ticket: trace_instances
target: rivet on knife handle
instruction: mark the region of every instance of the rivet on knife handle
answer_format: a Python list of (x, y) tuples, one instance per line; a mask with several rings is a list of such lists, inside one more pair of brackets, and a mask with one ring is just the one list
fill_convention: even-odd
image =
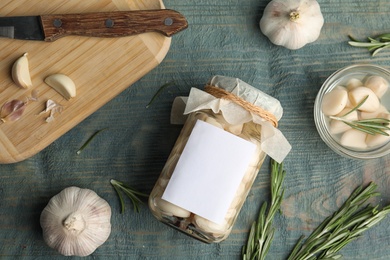
[(120, 37), (133, 35), (148, 32), (159, 32), (166, 36), (170, 36), (188, 27), (185, 17), (176, 11), (167, 9), (159, 9), (157, 10), (123, 11), (111, 12), (83, 13), (83, 14), (41, 15), (40, 17), (44, 34), (44, 41), (54, 41), (62, 37), (70, 35), (97, 37)]

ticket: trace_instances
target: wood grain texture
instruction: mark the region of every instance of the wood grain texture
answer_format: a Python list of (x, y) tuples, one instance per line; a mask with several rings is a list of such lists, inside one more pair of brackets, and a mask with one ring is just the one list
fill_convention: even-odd
[[(12, 163), (26, 159), (40, 151), (120, 93), (159, 64), (165, 56), (170, 46), (170, 39), (158, 33), (146, 33), (145, 35), (107, 39), (72, 36), (50, 43), (2, 39), (0, 43), (3, 50), (0, 54), (0, 77), (2, 81), (0, 100), (0, 104), (15, 99), (23, 100), (30, 95), (33, 90), (39, 92), (39, 101), (29, 103), (22, 118), (15, 122), (3, 123), (0, 127), (2, 134), (0, 158), (0, 163)], [(20, 1), (2, 1), (0, 15), (9, 16), (19, 15), (16, 11), (27, 5), (31, 6), (30, 10), (25, 10), (24, 15), (55, 13), (59, 12), (63, 14), (74, 13), (89, 13), (93, 11), (118, 11), (125, 6), (117, 5), (121, 1), (92, 1), (88, 7), (78, 1), (72, 1), (59, 5), (60, 1)], [(10, 69), (17, 58), (27, 51), (28, 55), (33, 87), (27, 90), (19, 88), (13, 83), (10, 74)], [(61, 73), (70, 77), (75, 83), (77, 90), (76, 97), (68, 101), (44, 83), (44, 78), (55, 73)], [(49, 124), (45, 122), (45, 115), (39, 113), (45, 109), (45, 103), (49, 98), (64, 106), (64, 110), (55, 121)], [(127, 10), (136, 9), (158, 9), (163, 6), (159, 0), (143, 2), (137, 5), (132, 1), (123, 0), (127, 4)]]
[(45, 37), (45, 41), (51, 42), (63, 37), (71, 35), (93, 37), (101, 37), (105, 38), (124, 37), (150, 32), (157, 32), (169, 37), (178, 32), (188, 27), (186, 19), (179, 13), (173, 10), (166, 10), (159, 9), (157, 10), (123, 11), (111, 12), (84, 13), (80, 14), (63, 14), (41, 15), (40, 18)]
[[(87, 259), (188, 259), (193, 260), (240, 259), (240, 250), (246, 239), (251, 222), (255, 219), (261, 203), (269, 197), (269, 174), (268, 159), (264, 164), (252, 188), (229, 238), (220, 244), (204, 244), (159, 223), (144, 204), (139, 214), (133, 212), (130, 202), (126, 200), (126, 212), (121, 215), (118, 198), (109, 183), (111, 178), (126, 182), (144, 192), (151, 191), (179, 133), (181, 127), (169, 124), (170, 107), (175, 97), (188, 94), (191, 87), (202, 88), (212, 75), (218, 74), (240, 78), (280, 100), (285, 112), (279, 126), (294, 148), (284, 162), (287, 173), (285, 184), (286, 192), (281, 215), (275, 219), (276, 234), (267, 259), (284, 260), (301, 235), (307, 235), (327, 216), (336, 210), (356, 186), (375, 180), (381, 196), (374, 200), (385, 206), (390, 203), (390, 156), (364, 162), (342, 158), (333, 152), (323, 143), (316, 130), (313, 118), (314, 100), (322, 83), (337, 69), (351, 64), (370, 63), (390, 68), (390, 50), (384, 51), (373, 59), (366, 50), (348, 46), (348, 33), (360, 39), (370, 35), (388, 32), (388, 15), (390, 8), (387, 0), (364, 1), (360, 0), (319, 0), (325, 20), (320, 39), (296, 52), (272, 45), (260, 32), (258, 22), (268, 1), (258, 0), (235, 1), (199, 0), (164, 0), (166, 7), (181, 12), (188, 19), (189, 28), (173, 37), (170, 50), (163, 62), (144, 77), (42, 151), (29, 159), (19, 163), (0, 166), (0, 259), (64, 259), (43, 243), (39, 215), (51, 197), (70, 185), (93, 189), (113, 207), (111, 238)], [(390, 221), (388, 217), (341, 251), (346, 260), (389, 260)], [(98, 3), (91, 1), (67, 1), (55, 6), (46, 7), (48, 0), (36, 3), (48, 13), (68, 11), (65, 3), (75, 3), (83, 10), (99, 11)], [(107, 127), (79, 156), (75, 152), (94, 132)], [(144, 108), (162, 85), (169, 82), (176, 83), (163, 91), (149, 108)], [(22, 15), (26, 8), (18, 9), (15, 1), (10, 1), (7, 7)], [(147, 1), (130, 2), (131, 7), (140, 9)], [(7, 51), (19, 51), (10, 44)], [(33, 68), (35, 75), (43, 68)], [(9, 67), (2, 65), (0, 74)], [(110, 3), (106, 9), (117, 9)], [(4, 2), (0, 2), (0, 11), (4, 7)], [(92, 65), (101, 61), (95, 58)], [(86, 55), (79, 62), (91, 57)], [(1, 85), (6, 83), (2, 75)]]

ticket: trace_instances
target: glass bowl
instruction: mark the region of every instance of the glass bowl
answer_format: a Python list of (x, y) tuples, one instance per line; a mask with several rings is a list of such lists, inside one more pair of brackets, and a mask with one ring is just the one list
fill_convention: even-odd
[[(362, 81), (369, 76), (380, 76), (390, 82), (390, 71), (379, 66), (366, 64), (360, 64), (358, 65), (354, 65), (343, 68), (335, 72), (330, 76), (327, 79), (323, 84), (315, 100), (314, 109), (314, 119), (317, 130), (322, 139), (332, 150), (341, 155), (348, 158), (361, 159), (369, 159), (378, 158), (390, 153), (390, 141), (382, 145), (373, 148), (357, 149), (352, 148), (341, 145), (337, 136), (330, 133), (329, 128), (329, 124), (330, 120), (328, 116), (324, 115), (322, 111), (322, 104), (324, 95), (340, 85), (345, 86), (347, 81), (353, 77)], [(390, 105), (390, 91), (387, 91), (380, 100), (382, 105), (384, 105), (389, 111)]]

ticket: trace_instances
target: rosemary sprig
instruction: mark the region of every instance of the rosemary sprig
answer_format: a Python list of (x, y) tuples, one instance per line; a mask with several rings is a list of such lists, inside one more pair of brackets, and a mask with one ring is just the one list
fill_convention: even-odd
[(282, 187), (285, 175), (285, 172), (283, 168), (283, 164), (280, 164), (275, 161), (271, 159), (271, 203), (268, 209), (267, 205), (267, 201), (263, 203), (259, 213), (257, 223), (256, 221), (252, 224), (248, 238), (247, 243), (242, 249), (242, 260), (257, 259), (265, 259), (270, 247), (274, 234), (275, 229), (272, 227), (273, 219), (277, 211), (279, 211), (284, 194), (284, 190)]
[(132, 202), (134, 209), (134, 211), (139, 212), (139, 203), (143, 203), (139, 197), (138, 196), (144, 197), (148, 197), (149, 195), (140, 192), (136, 190), (121, 182), (111, 179), (110, 182), (117, 193), (120, 201), (121, 207), (121, 213), (124, 213), (125, 209), (125, 204), (122, 196), (121, 191), (127, 195), (130, 199)]
[(345, 118), (343, 118), (359, 108), (367, 100), (369, 96), (367, 95), (364, 99), (347, 113), (339, 117), (334, 116), (330, 116), (329, 118), (343, 122), (352, 128), (372, 135), (380, 134), (382, 135), (389, 136), (389, 134), (385, 131), (390, 129), (389, 125), (390, 121), (389, 119), (383, 118), (374, 118), (358, 120), (349, 120)]
[(372, 197), (380, 195), (375, 191), (378, 185), (371, 183), (365, 188), (362, 186), (358, 187), (335, 213), (324, 220), (302, 244), (304, 237), (300, 238), (287, 260), (295, 260), (338, 259), (342, 256), (338, 252), (346, 245), (361, 235), (361, 233), (373, 226), (386, 217), (390, 212), (390, 205), (378, 211), (378, 206), (374, 207), (370, 205), (363, 207), (363, 204)]
[(354, 38), (351, 36), (349, 36), (350, 40), (348, 43), (352, 46), (366, 48), (371, 52), (372, 56), (374, 56), (380, 51), (386, 48), (390, 48), (390, 33), (385, 33), (387, 34), (383, 34), (376, 37), (367, 37), (368, 41), (368, 42), (359, 41)]

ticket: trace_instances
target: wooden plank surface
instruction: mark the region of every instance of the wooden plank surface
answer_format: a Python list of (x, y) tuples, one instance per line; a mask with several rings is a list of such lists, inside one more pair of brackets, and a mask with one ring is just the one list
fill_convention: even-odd
[[(390, 8), (388, 0), (365, 1), (361, 0), (343, 0), (319, 1), (326, 22), (320, 37), (316, 42), (296, 51), (291, 51), (272, 45), (259, 31), (258, 22), (268, 1), (250, 0), (245, 1), (187, 0), (165, 0), (166, 7), (182, 12), (189, 20), (189, 29), (173, 37), (170, 51), (162, 64), (41, 152), (29, 159), (19, 163), (0, 166), (0, 259), (62, 259), (57, 253), (44, 244), (38, 216), (51, 197), (64, 188), (73, 185), (92, 189), (108, 201), (112, 208), (112, 232), (109, 240), (88, 259), (240, 259), (240, 250), (246, 239), (251, 222), (255, 219), (261, 203), (269, 198), (268, 159), (264, 164), (234, 227), (232, 233), (227, 240), (219, 244), (204, 244), (157, 222), (144, 204), (138, 214), (134, 212), (128, 200), (125, 214), (121, 214), (118, 198), (109, 183), (112, 178), (126, 182), (144, 192), (150, 192), (180, 131), (180, 127), (169, 124), (170, 107), (175, 96), (188, 94), (191, 87), (202, 88), (212, 75), (220, 74), (239, 78), (279, 99), (284, 109), (284, 114), (279, 126), (294, 148), (284, 162), (287, 173), (285, 185), (286, 193), (282, 208), (283, 214), (275, 220), (276, 234), (267, 259), (285, 259), (300, 235), (307, 235), (327, 216), (336, 210), (355, 187), (375, 180), (381, 195), (376, 201), (384, 205), (390, 204), (390, 157), (366, 161), (359, 161), (342, 158), (330, 150), (322, 141), (316, 131), (313, 119), (314, 100), (321, 85), (330, 74), (344, 66), (360, 63), (371, 63), (390, 68), (390, 50), (384, 51), (373, 59), (366, 50), (353, 48), (347, 45), (348, 33), (362, 39), (367, 36), (388, 32), (388, 15)], [(361, 260), (372, 259), (389, 259), (390, 220), (389, 216), (384, 220), (342, 250), (345, 259)], [(75, 152), (94, 132), (107, 127), (79, 156)], [(169, 82), (175, 82), (173, 86), (167, 87), (149, 108), (144, 108), (161, 86)], [(90, 1), (79, 1), (89, 7), (94, 8)]]
[[(12, 163), (26, 159), (40, 151), (80, 122), (158, 65), (166, 55), (170, 45), (170, 39), (157, 33), (148, 33), (141, 35), (127, 37), (102, 39), (85, 37), (69, 36), (51, 43), (32, 41), (20, 41), (9, 39), (1, 39), (0, 68), (1, 89), (0, 104), (15, 99), (23, 100), (30, 95), (33, 90), (38, 91), (39, 101), (29, 103), (20, 121), (3, 123), (0, 127), (1, 135), (0, 148), (1, 152), (0, 157), (0, 163)], [(0, 3), (0, 15), (5, 16), (56, 14), (135, 10), (144, 9), (159, 9), (163, 6), (161, 0), (143, 1), (112, 0), (96, 1), (67, 1), (45, 1), (41, 0), (29, 1), (20, 0), (16, 1), (8, 0)], [(28, 53), (29, 63), (33, 86), (27, 90), (17, 87), (12, 80), (10, 70), (14, 61), (24, 53)], [(43, 82), (45, 77), (57, 73), (68, 75), (75, 83), (77, 96), (68, 101)], [(45, 108), (45, 103), (50, 98), (64, 107), (63, 111), (54, 122), (48, 124), (44, 121), (47, 115), (40, 114)], [(27, 10), (24, 6), (31, 6)]]

